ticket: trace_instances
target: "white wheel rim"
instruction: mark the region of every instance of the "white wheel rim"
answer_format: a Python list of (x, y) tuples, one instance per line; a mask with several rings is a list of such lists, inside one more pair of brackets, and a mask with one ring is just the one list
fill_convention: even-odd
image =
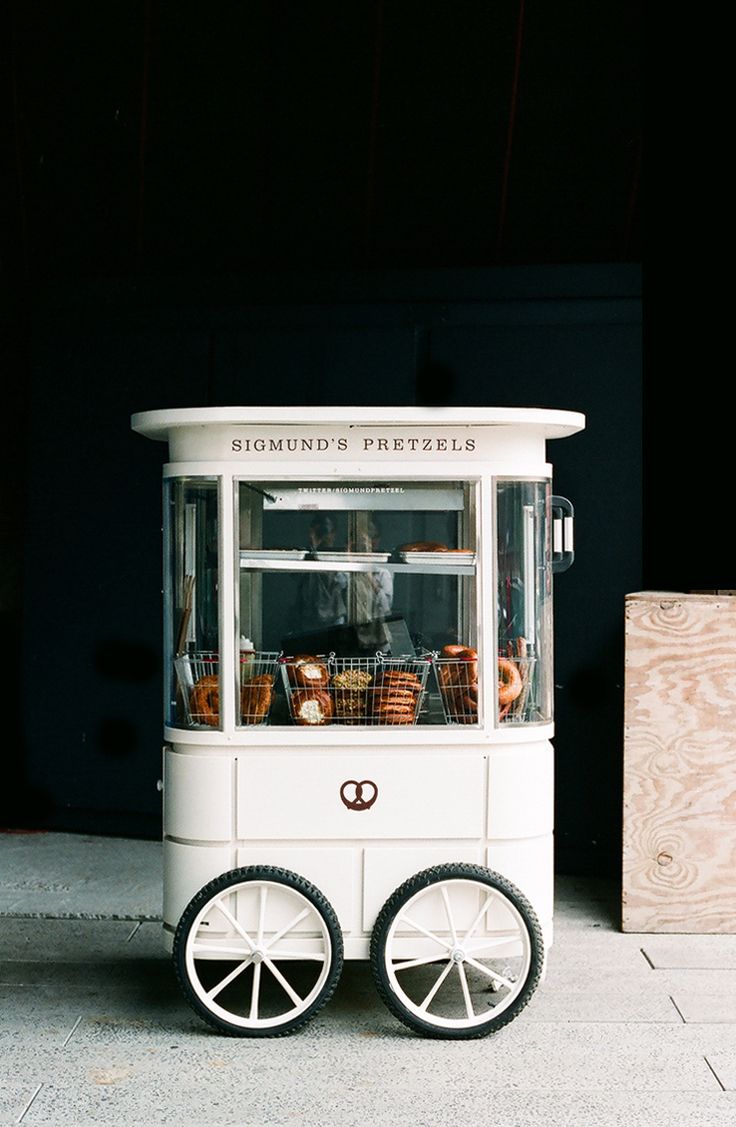
[[(413, 1016), (430, 1025), (445, 1029), (468, 1029), (495, 1019), (515, 1002), (528, 979), (533, 951), (529, 928), (520, 911), (498, 888), (470, 878), (451, 879), (433, 883), (414, 894), (396, 913), (387, 933), (384, 951), (385, 969), (393, 992), (403, 1007)], [(445, 917), (442, 927), (426, 927), (418, 920), (431, 897), (435, 905), (442, 904)], [(480, 894), (472, 922), (463, 921), (457, 910), (458, 895), (467, 897), (468, 889)], [(420, 970), (424, 978), (418, 993), (407, 985), (408, 972)], [(487, 922), (491, 910), (502, 918), (503, 927), (488, 931)], [(420, 943), (423, 953), (415, 958), (407, 954), (407, 949)]]
[[(200, 909), (189, 928), (185, 948), (185, 963), (188, 980), (196, 996), (207, 1010), (227, 1023), (246, 1029), (274, 1028), (292, 1021), (307, 1011), (320, 995), (332, 967), (332, 945), (326, 921), (312, 900), (291, 886), (276, 881), (253, 880), (234, 883), (216, 894)], [(306, 992), (295, 979), (297, 964), (318, 964), (316, 978)], [(240, 921), (244, 914), (242, 898), (247, 898), (256, 925), (248, 930)], [(264, 1013), (264, 988), (270, 980), (271, 1010), (276, 996), (276, 1012)], [(220, 976), (210, 965), (223, 961), (236, 964)], [(209, 968), (208, 981), (201, 979), (205, 963)], [(222, 1004), (224, 993), (232, 985), (227, 1004)]]

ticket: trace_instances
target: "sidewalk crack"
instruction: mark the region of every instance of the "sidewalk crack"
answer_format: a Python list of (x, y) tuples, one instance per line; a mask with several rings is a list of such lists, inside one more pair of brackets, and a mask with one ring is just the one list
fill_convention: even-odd
[(722, 1091), (726, 1091), (727, 1090), (725, 1086), (720, 1079), (712, 1064), (705, 1055), (704, 1057), (705, 1062), (711, 1072), (719, 1085)]
[(644, 948), (640, 948), (640, 953), (641, 953), (652, 970), (656, 969), (652, 961), (649, 957), (647, 953)]
[(66, 1047), (79, 1025), (82, 1019), (82, 1015), (79, 1015), (76, 1020), (72, 1028), (68, 1034), (62, 1045), (62, 1048)]
[(37, 1097), (43, 1086), (43, 1083), (39, 1083), (37, 1087), (17, 1121), (18, 1125), (22, 1122)]
[(673, 996), (669, 995), (669, 999), (680, 1017), (683, 1023), (687, 1023), (685, 1018), (675, 1000)]

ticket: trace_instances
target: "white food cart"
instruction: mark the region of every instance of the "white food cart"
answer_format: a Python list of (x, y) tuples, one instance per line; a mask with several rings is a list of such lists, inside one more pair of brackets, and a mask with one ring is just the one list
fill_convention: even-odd
[(503, 1027), (527, 1004), (543, 973), (546, 950), (552, 941), (553, 851), (552, 573), (572, 563), (572, 506), (553, 494), (544, 441), (581, 431), (585, 417), (567, 411), (497, 408), (231, 408), (153, 410), (133, 416), (133, 430), (170, 444), (164, 475), (165, 724), (164, 735), (164, 930), (185, 995), (202, 1018), (225, 1034), (275, 1036), (303, 1027), (335, 991), (344, 959), (369, 959), (379, 993), (393, 1014), (421, 1035), (448, 1038), (479, 1037)]

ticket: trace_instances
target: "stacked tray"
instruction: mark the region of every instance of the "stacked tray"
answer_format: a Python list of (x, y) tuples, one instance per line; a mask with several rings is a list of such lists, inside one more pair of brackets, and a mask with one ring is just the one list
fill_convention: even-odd
[(384, 552), (316, 551), (309, 554), (311, 559), (327, 562), (353, 563), (357, 562), (362, 563), (384, 563), (388, 561), (391, 553)]
[(400, 560), (405, 563), (438, 564), (438, 565), (455, 566), (459, 564), (468, 565), (474, 565), (476, 561), (476, 553), (472, 551), (447, 549), (443, 551), (403, 551), (399, 553)]

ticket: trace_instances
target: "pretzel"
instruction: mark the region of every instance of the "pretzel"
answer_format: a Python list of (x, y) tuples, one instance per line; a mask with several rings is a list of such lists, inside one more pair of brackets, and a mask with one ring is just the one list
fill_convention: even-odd
[(508, 658), (498, 657), (498, 700), (501, 707), (510, 704), (520, 695), (523, 685), (521, 675), (515, 663)]
[(243, 685), (241, 689), (241, 723), (253, 723), (262, 720), (268, 713), (271, 703), (273, 688), (273, 678), (267, 674), (263, 674), (254, 677)]
[(421, 683), (419, 677), (415, 674), (411, 672), (405, 672), (397, 670), (387, 670), (379, 675), (377, 679), (377, 684), (400, 684), (405, 683), (419, 687)]
[(477, 650), (469, 646), (451, 644), (443, 647), (440, 657), (445, 660), (444, 667), (447, 671), (447, 681), (451, 681), (457, 684), (468, 686), (478, 681), (478, 657)]
[(413, 723), (413, 712), (385, 712), (380, 715), (380, 723), (387, 725), (409, 725)]
[(374, 706), (383, 701), (390, 699), (414, 701), (421, 693), (421, 683), (417, 680), (397, 680), (380, 681), (372, 689), (370, 695)]
[(202, 677), (197, 681), (191, 692), (189, 700), (189, 711), (194, 723), (200, 723), (215, 727), (219, 727), (219, 676), (210, 674)]

